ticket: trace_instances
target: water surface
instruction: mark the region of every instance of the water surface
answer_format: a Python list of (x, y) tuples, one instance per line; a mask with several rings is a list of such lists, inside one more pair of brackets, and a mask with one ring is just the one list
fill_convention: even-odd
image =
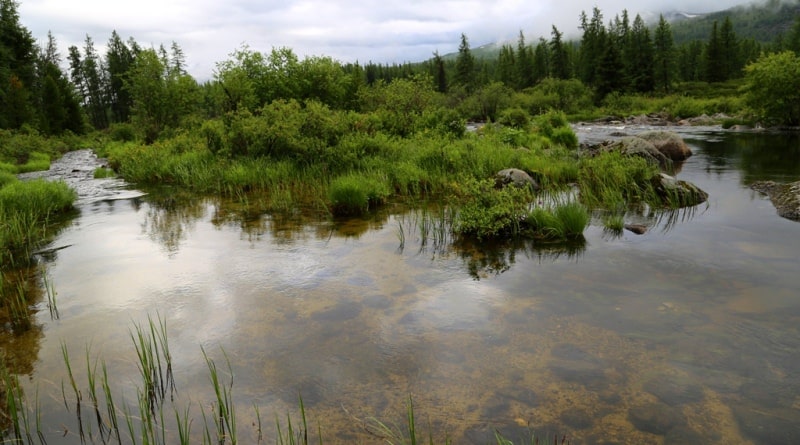
[(469, 246), (424, 242), (415, 224), (421, 213), (390, 208), (366, 220), (298, 224), (264, 217), (232, 218), (225, 203), (210, 198), (166, 205), (147, 196), (126, 199), (81, 201), (79, 216), (51, 244), (58, 249), (43, 259), (58, 294), (58, 320), (41, 309), (28, 348), (33, 357), (26, 385), (27, 394), (38, 391), (51, 443), (79, 443), (74, 412), (65, 411), (61, 387), (65, 377), (62, 344), (70, 350), (74, 368), (85, 369), (86, 356), (106, 362), (121, 399), (135, 403), (138, 374), (131, 334), (135, 324), (160, 315), (167, 322), (177, 388), (176, 405), (210, 408), (214, 398), (201, 348), (224, 369), (226, 354), (233, 370), (240, 441), (256, 442), (256, 405), (269, 442), (274, 436), (274, 416), (296, 415), (300, 394), (313, 424), (319, 424), (326, 442), (380, 443), (370, 418), (401, 425), (412, 396), (419, 429), (458, 443), (491, 443), (496, 429), (515, 441), (536, 434), (566, 434), (572, 443), (800, 443), (800, 266), (800, 224), (778, 217), (769, 200), (746, 187), (753, 180), (800, 181), (800, 150), (797, 137), (695, 131), (684, 134), (696, 154), (681, 167), (678, 178), (689, 180), (710, 194), (709, 203), (669, 215), (631, 212), (626, 219), (651, 225), (646, 235), (609, 235), (598, 221), (585, 231), (586, 243), (566, 249), (530, 243), (508, 246)]

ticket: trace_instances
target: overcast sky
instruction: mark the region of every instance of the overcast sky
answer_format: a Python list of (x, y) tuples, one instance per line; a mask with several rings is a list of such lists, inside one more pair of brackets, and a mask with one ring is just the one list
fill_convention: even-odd
[(638, 13), (670, 11), (703, 12), (716, 11), (751, 2), (747, 0), (594, 0), (212, 0), (146, 0), (124, 1), (94, 0), (21, 0), (19, 10), (21, 21), (39, 42), (44, 42), (49, 30), (56, 37), (64, 60), (70, 45), (81, 47), (88, 33), (102, 55), (113, 29), (125, 40), (132, 37), (143, 46), (157, 46), (162, 43), (168, 48), (174, 40), (186, 53), (190, 73), (201, 81), (211, 78), (216, 63), (227, 59), (231, 53), (245, 43), (253, 50), (268, 52), (274, 47), (288, 47), (301, 57), (317, 55), (329, 56), (342, 62), (404, 63), (426, 60), (437, 50), (442, 54), (457, 51), (461, 32), (466, 34), (472, 47), (498, 41), (514, 40), (521, 29), (530, 43), (542, 36), (548, 38), (553, 24), (568, 37), (578, 35), (578, 18), (581, 10), (590, 14), (594, 6), (599, 7), (607, 21), (627, 7), (632, 19)]

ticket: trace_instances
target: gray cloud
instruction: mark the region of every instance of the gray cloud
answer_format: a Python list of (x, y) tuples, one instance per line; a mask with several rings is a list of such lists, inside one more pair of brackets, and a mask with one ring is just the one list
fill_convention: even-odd
[(445, 54), (456, 50), (462, 32), (467, 35), (473, 47), (488, 43), (513, 39), (521, 29), (531, 43), (541, 36), (548, 38), (553, 24), (568, 36), (578, 35), (578, 18), (581, 11), (589, 13), (594, 6), (599, 7), (607, 20), (627, 8), (632, 17), (641, 12), (681, 10), (693, 12), (707, 12), (744, 4), (747, 0), (716, 0), (703, 2), (680, 0), (643, 0), (632, 6), (629, 0), (564, 1), (550, 0), (529, 1), (521, 0), (407, 0), (403, 1), (347, 0), (326, 1), (314, 0), (229, 0), (138, 0), (134, 2), (111, 2), (103, 0), (23, 0), (20, 9), (21, 22), (41, 41), (52, 31), (65, 55), (70, 44), (82, 47), (86, 34), (90, 35), (101, 53), (113, 29), (124, 39), (131, 37), (144, 46), (170, 45), (174, 40), (184, 49), (192, 75), (202, 80), (211, 78), (216, 62), (226, 60), (229, 54), (245, 43), (253, 50), (268, 52), (273, 47), (290, 46), (299, 56), (324, 55), (346, 62), (400, 63), (426, 60), (435, 51)]

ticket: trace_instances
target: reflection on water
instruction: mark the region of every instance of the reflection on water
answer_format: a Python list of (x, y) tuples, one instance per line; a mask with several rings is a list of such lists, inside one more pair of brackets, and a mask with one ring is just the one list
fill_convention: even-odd
[[(234, 386), (241, 443), (256, 442), (256, 406), (263, 419), (296, 414), (298, 393), (327, 442), (380, 443), (368, 419), (402, 423), (409, 395), (413, 397), (419, 430), (433, 429), (436, 442), (448, 437), (458, 443), (494, 443), (495, 430), (520, 443), (531, 433), (566, 434), (573, 443), (800, 443), (800, 306), (797, 271), (800, 225), (777, 217), (770, 203), (743, 186), (752, 173), (740, 172), (742, 148), (731, 148), (730, 157), (722, 146), (742, 136), (698, 135), (690, 140), (697, 154), (684, 163), (680, 175), (711, 194), (707, 205), (667, 214), (646, 208), (631, 209), (624, 218), (651, 228), (643, 235), (606, 236), (598, 215), (580, 244), (564, 246), (525, 242), (479, 245), (449, 238), (436, 224), (446, 212), (428, 209), (409, 212), (391, 208), (365, 219), (299, 222), (240, 211), (237, 204), (214, 199), (174, 200), (155, 197), (82, 206), (80, 218), (53, 243), (61, 248), (48, 266), (59, 295), (60, 320), (39, 316), (38, 361), (24, 372), (30, 375), (27, 392), (41, 394), (45, 422), (75, 431), (74, 413), (65, 413), (60, 388), (65, 375), (61, 355), (62, 342), (77, 358), (90, 346), (92, 357), (102, 357), (125, 400), (135, 399), (137, 371), (129, 332), (134, 324), (157, 312), (166, 318), (178, 392), (175, 403), (191, 405), (198, 418), (214, 399), (200, 347), (221, 364), (228, 355), (235, 375)], [(779, 154), (785, 160), (757, 173), (769, 179), (800, 178), (796, 151)], [(79, 443), (77, 436), (49, 431), (55, 442)], [(263, 422), (265, 437), (274, 437), (273, 422)]]

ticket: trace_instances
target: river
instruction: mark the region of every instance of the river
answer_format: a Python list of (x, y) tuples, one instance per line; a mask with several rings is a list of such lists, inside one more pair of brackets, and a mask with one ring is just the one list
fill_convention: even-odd
[(32, 333), (1, 342), (7, 353), (30, 358), (21, 372), (29, 405), (37, 404), (48, 443), (80, 443), (80, 429), (88, 442), (102, 443), (93, 416), (77, 420), (62, 351), (67, 349), (81, 394), (88, 394), (87, 364), (106, 365), (116, 404), (137, 411), (136, 392), (141, 384), (132, 334), (150, 318), (166, 322), (176, 391), (165, 403), (167, 419), (190, 408), (194, 435), (203, 431), (203, 413), (212, 413), (215, 399), (204, 351), (226, 381), (231, 376), (240, 443), (257, 443), (260, 424), (266, 443), (274, 442), (276, 417), (283, 426), (288, 414), (297, 426), (300, 395), (315, 439), (319, 428), (325, 443), (385, 443), (388, 434), (377, 423), (402, 431), (411, 399), (420, 437), (470, 444), (495, 443), (495, 430), (518, 444), (532, 436), (566, 436), (570, 443), (660, 443), (800, 444), (800, 224), (780, 218), (767, 198), (747, 188), (754, 180), (800, 181), (800, 144), (797, 136), (722, 132), (717, 129), (695, 129), (681, 133), (695, 153), (677, 174), (709, 193), (709, 202), (676, 213), (630, 212), (625, 219), (650, 226), (645, 235), (606, 233), (598, 219), (585, 231), (586, 244), (565, 249), (531, 244), (475, 248), (430, 241), (417, 229), (422, 213), (390, 207), (365, 220), (298, 222), (275, 220), (266, 215), (239, 216), (217, 199), (173, 200), (152, 197), (114, 185), (117, 195), (94, 194), (79, 200), (79, 214), (55, 238), (40, 259), (56, 292), (58, 316), (53, 318), (42, 300)]

